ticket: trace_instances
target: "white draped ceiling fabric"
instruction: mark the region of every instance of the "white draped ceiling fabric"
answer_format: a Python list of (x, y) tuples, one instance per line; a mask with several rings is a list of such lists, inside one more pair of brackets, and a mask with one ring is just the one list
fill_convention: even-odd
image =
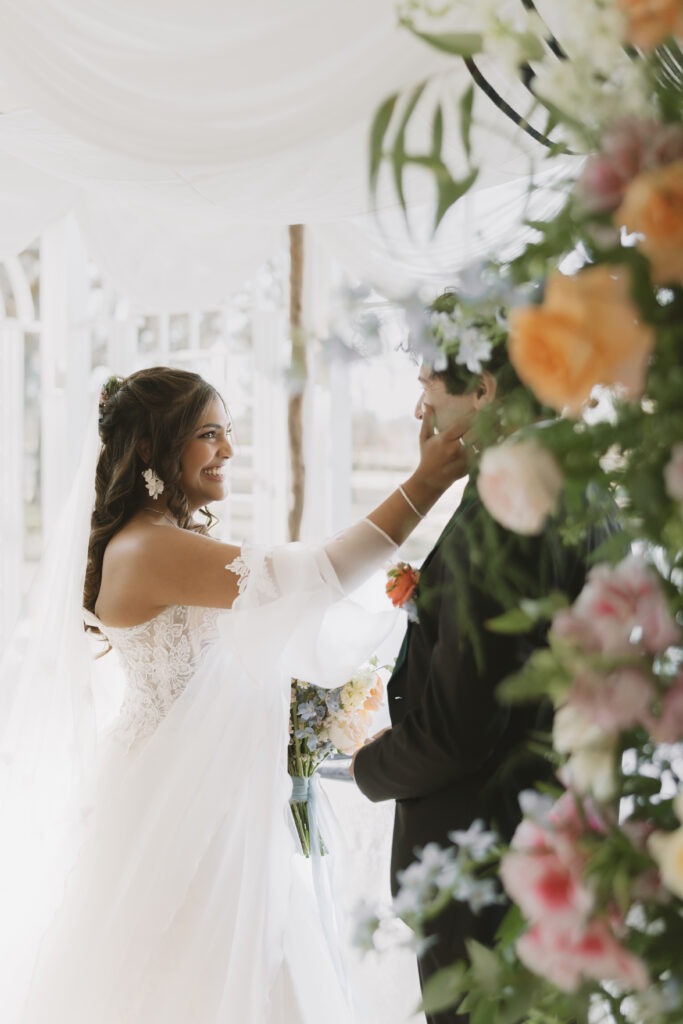
[[(483, 96), (477, 98), (478, 146), (488, 166), (481, 183), (492, 188), (488, 202), (469, 200), (443, 225), (434, 244), (409, 238), (395, 209), (385, 209), (379, 228), (371, 216), (367, 185), (367, 135), (372, 113), (388, 94), (436, 72), (438, 88), (449, 89), (465, 69), (415, 40), (397, 25), (393, 0), (171, 0), (0, 0), (0, 258), (16, 254), (51, 222), (74, 209), (90, 251), (103, 270), (131, 298), (149, 311), (210, 307), (243, 282), (273, 248), (278, 231), (287, 223), (309, 223), (348, 268), (380, 287), (398, 291), (423, 280), (447, 279), (456, 268), (495, 246), (503, 231), (511, 232), (522, 201), (531, 146)], [(425, 203), (424, 183), (418, 182), (409, 194)], [(555, 201), (552, 188), (543, 202)]]

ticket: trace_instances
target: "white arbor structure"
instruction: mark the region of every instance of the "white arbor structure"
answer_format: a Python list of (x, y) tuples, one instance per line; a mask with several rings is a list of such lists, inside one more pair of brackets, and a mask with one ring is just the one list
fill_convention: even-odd
[[(275, 300), (257, 279), (243, 296), (242, 323), (236, 328), (234, 306), (147, 316), (103, 280), (90, 262), (76, 222), (70, 216), (49, 227), (29, 257), (5, 260), (0, 311), (0, 451), (3, 542), (0, 546), (0, 637), (6, 636), (18, 617), (27, 577), (64, 505), (78, 462), (98, 366), (124, 376), (144, 366), (167, 364), (194, 370), (213, 382), (228, 402), (236, 427), (236, 455), (231, 464), (231, 495), (219, 510), (223, 536), (274, 543), (286, 540), (288, 497), (287, 396), (288, 335), (283, 300)], [(307, 411), (319, 424), (306, 456), (315, 464), (305, 529), (319, 536), (348, 520), (350, 476), (349, 405), (337, 392), (345, 380), (344, 368), (331, 372), (337, 397), (325, 394), (310, 398)]]

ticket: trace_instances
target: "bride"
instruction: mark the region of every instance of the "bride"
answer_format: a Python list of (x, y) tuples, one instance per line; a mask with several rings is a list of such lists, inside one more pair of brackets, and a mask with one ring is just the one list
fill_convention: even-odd
[(449, 484), (466, 471), (457, 433), (435, 434), (429, 416), (422, 422), (419, 465), (410, 477), (363, 520), (318, 548), (293, 543), (270, 549), (221, 543), (207, 535), (213, 517), (205, 506), (226, 496), (226, 465), (233, 453), (230, 421), (222, 398), (197, 374), (159, 367), (108, 380), (100, 399), (97, 465), (83, 598), (87, 628), (116, 651), (126, 676), (125, 698), (113, 723), (93, 746), (88, 688), (90, 676), (69, 609), (79, 603), (63, 576), (83, 580), (81, 553), (65, 536), (58, 537), (58, 578), (46, 584), (39, 650), (25, 649), (12, 706), (5, 717), (0, 757), (3, 769), (2, 809), (0, 992), (4, 1024), (314, 1024), (350, 1024), (351, 1018), (326, 951), (311, 896), (296, 870), (286, 760), (290, 676), (339, 686), (379, 641), (376, 624), (346, 597), (392, 554)]

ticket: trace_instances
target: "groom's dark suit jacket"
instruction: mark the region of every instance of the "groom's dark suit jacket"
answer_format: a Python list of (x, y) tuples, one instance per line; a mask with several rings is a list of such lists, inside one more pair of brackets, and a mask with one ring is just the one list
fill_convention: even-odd
[(533, 649), (546, 641), (544, 628), (532, 635), (509, 636), (489, 632), (485, 623), (511, 605), (513, 591), (529, 597), (542, 596), (554, 588), (565, 590), (573, 599), (584, 585), (584, 561), (561, 544), (557, 532), (549, 530), (537, 538), (523, 538), (502, 529), (486, 514), (470, 482), (460, 505), (422, 566), (418, 599), (418, 621), (410, 623), (387, 690), (393, 729), (357, 752), (354, 777), (363, 793), (373, 801), (396, 799), (392, 860), (392, 886), (396, 890), (396, 873), (414, 861), (416, 849), (432, 842), (449, 845), (448, 832), (467, 828), (477, 817), (494, 826), (508, 839), (519, 821), (518, 792), (551, 775), (547, 761), (529, 754), (527, 743), (530, 732), (551, 726), (551, 710), (543, 704), (505, 706), (496, 700), (496, 685), (522, 665)]

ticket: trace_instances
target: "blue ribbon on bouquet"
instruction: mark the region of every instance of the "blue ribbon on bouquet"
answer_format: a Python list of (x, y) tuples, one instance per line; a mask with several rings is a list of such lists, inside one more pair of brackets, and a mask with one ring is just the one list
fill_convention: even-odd
[(323, 789), (318, 774), (314, 773), (311, 777), (289, 775), (293, 785), (289, 803), (305, 803), (308, 810), (310, 838), (310, 856), (314, 890), (320, 919), (337, 977), (351, 1007), (354, 1002), (347, 971), (343, 949), (343, 943), (346, 932), (346, 916), (342, 908), (334, 899), (335, 892), (339, 894), (345, 892), (339, 858), (333, 854), (334, 850), (342, 851), (344, 847), (342, 833), (328, 798)]

